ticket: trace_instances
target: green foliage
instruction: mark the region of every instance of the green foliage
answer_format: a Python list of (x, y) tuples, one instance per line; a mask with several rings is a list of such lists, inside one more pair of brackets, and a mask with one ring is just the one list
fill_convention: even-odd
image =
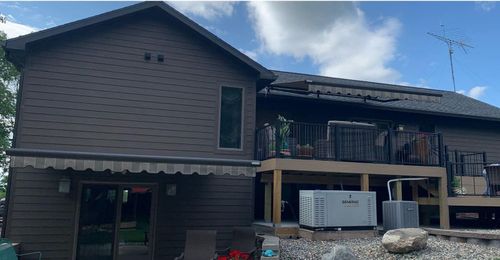
[[(1, 176), (0, 183), (0, 197), (4, 197), (6, 186), (6, 174), (8, 170), (8, 159), (5, 154), (5, 150), (11, 146), (12, 133), (14, 125), (16, 101), (16, 95), (20, 74), (13, 64), (6, 60), (4, 48), (0, 48), (0, 172)], [(0, 42), (2, 46), (6, 39), (6, 34), (0, 31)]]
[(281, 140), (285, 140), (289, 135), (290, 133), (290, 122), (284, 117), (280, 115), (278, 115), (278, 121), (280, 122), (279, 133)]

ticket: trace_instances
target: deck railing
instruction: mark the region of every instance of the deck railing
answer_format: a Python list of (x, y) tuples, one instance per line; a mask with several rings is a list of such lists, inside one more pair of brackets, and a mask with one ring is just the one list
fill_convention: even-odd
[(500, 165), (486, 162), (454, 162), (448, 161), (447, 166), (449, 188), (448, 192), (450, 196), (483, 196), (496, 197), (500, 196)]
[(500, 166), (487, 162), (487, 156), (485, 152), (479, 152), (455, 150), (451, 150), (446, 147), (445, 146), (449, 188), (448, 192), (450, 196), (500, 196)]
[(256, 148), (255, 155), (256, 159), (261, 160), (272, 158), (288, 158), (345, 161), (379, 163), (434, 166), (444, 166), (444, 150), (441, 135), (436, 133), (413, 132), (407, 131), (396, 131), (388, 129), (378, 129), (367, 124), (351, 125), (334, 125), (288, 122), (281, 121), (256, 130)]

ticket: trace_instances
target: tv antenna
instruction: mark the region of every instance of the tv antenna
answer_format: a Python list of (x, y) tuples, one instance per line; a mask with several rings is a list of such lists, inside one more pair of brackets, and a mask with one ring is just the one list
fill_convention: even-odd
[(438, 35), (430, 32), (426, 33), (428, 34), (443, 42), (447, 44), (449, 56), (451, 69), (451, 73), (453, 85), (453, 89), (455, 93), (456, 91), (456, 87), (454, 71), (453, 58), (454, 50), (454, 46), (460, 47), (464, 52), (466, 55), (467, 53), (467, 48), (472, 48), (474, 47), (468, 44), (467, 44), (462, 40), (456, 40), (446, 37), (445, 28), (444, 30), (444, 25), (440, 25), (443, 27), (443, 35)]

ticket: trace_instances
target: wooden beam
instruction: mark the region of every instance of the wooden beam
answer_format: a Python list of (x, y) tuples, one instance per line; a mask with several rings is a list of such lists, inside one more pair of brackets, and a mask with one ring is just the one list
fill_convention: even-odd
[(272, 218), (272, 190), (273, 188), (271, 183), (266, 183), (264, 189), (265, 189), (264, 200), (264, 218), (266, 222), (271, 222)]
[(431, 198), (424, 197), (420, 197), (415, 201), (417, 201), (419, 205), (439, 205), (439, 200), (438, 198), (430, 197)]
[(281, 224), (281, 212), (282, 190), (282, 171), (280, 170), (274, 170), (273, 173), (273, 225), (277, 225)]
[(449, 229), (450, 227), (449, 212), (448, 202), (447, 181), (447, 177), (446, 175), (440, 178), (439, 179), (439, 201), (440, 223), (440, 228), (445, 229)]
[[(353, 175), (349, 176), (337, 176), (333, 174), (331, 175), (329, 174), (321, 176), (322, 175), (310, 175), (290, 174), (284, 171), (282, 178), (282, 183), (289, 183), (312, 184), (338, 184), (342, 183), (343, 185), (358, 186), (360, 185), (360, 176)], [(369, 185), (373, 187), (374, 186), (379, 186), (386, 187), (386, 180), (379, 178), (372, 178), (370, 175), (370, 180)], [(273, 175), (271, 174), (263, 173), (260, 181), (263, 183), (273, 183)]]
[(369, 191), (369, 174), (361, 174), (361, 182), (360, 187), (361, 185), (361, 191)]
[(451, 206), (463, 206), (480, 207), (478, 206), (487, 207), (500, 207), (500, 197), (492, 197), (472, 196), (462, 196), (458, 197), (450, 197), (446, 200), (448, 200), (448, 205)]
[(285, 159), (279, 158), (277, 159), (271, 159), (263, 161), (257, 172), (267, 172), (276, 169), (287, 171), (312, 172), (340, 173), (359, 174), (365, 173), (373, 175), (385, 175), (423, 177), (440, 177), (446, 175), (446, 169), (443, 167), (421, 166), (405, 165), (397, 165), (374, 163), (343, 162), (339, 161), (308, 160), (294, 159)]

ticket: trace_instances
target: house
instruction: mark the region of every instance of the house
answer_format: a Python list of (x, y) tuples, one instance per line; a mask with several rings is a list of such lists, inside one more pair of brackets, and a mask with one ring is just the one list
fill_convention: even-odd
[[(454, 92), (327, 77), (280, 71), (272, 71), (279, 77), (257, 94), (257, 104), (256, 159), (261, 161), (256, 178), (256, 199), (255, 218), (273, 224), (276, 233), (284, 235), (295, 234), (296, 229), (290, 230), (290, 223), (279, 224), (285, 222), (296, 221), (298, 212), (298, 191), (302, 189), (335, 189), (377, 191), (378, 220), (382, 219), (382, 201), (388, 200), (387, 181), (398, 177), (419, 177), (427, 180), (396, 183), (392, 196), (401, 199), (418, 201), (420, 212), (420, 222), (427, 225), (438, 225), (443, 228), (463, 224), (481, 224), (491, 227), (496, 224), (494, 216), (500, 216), (500, 192), (498, 172), (490, 181), (484, 178), (483, 166), (500, 162), (500, 152), (498, 148), (500, 140), (500, 109), (479, 101)], [(271, 207), (279, 201), (286, 201), (289, 208)], [(289, 121), (275, 124), (278, 114)], [(289, 130), (285, 136), (279, 133), (283, 125)], [(363, 122), (364, 124), (348, 124), (344, 122)]]
[[(496, 188), (485, 182), (481, 171), (489, 161), (500, 162), (500, 109), (452, 92), (325, 77), (270, 70), (262, 66), (162, 2), (144, 2), (103, 14), (9, 40), (4, 45), (8, 59), (22, 71), (13, 146), (8, 152), (11, 159), (6, 218), (2, 235), (22, 244), (23, 251), (42, 251), (44, 259), (171, 259), (182, 252), (186, 229), (217, 229), (219, 249), (228, 246), (233, 226), (248, 226), (260, 219), (278, 235), (297, 231), (284, 225), (285, 221), (294, 221), (299, 189), (352, 189), (377, 191), (378, 203), (386, 196), (385, 181), (398, 176), (414, 176), (428, 178), (423, 181), (395, 184), (394, 193), (397, 198), (418, 200), (423, 222), (447, 228), (462, 213), (476, 212), (484, 223), (499, 215), (500, 203)], [(288, 201), (282, 213), (281, 200)], [(288, 120), (277, 120), (279, 114)]]

